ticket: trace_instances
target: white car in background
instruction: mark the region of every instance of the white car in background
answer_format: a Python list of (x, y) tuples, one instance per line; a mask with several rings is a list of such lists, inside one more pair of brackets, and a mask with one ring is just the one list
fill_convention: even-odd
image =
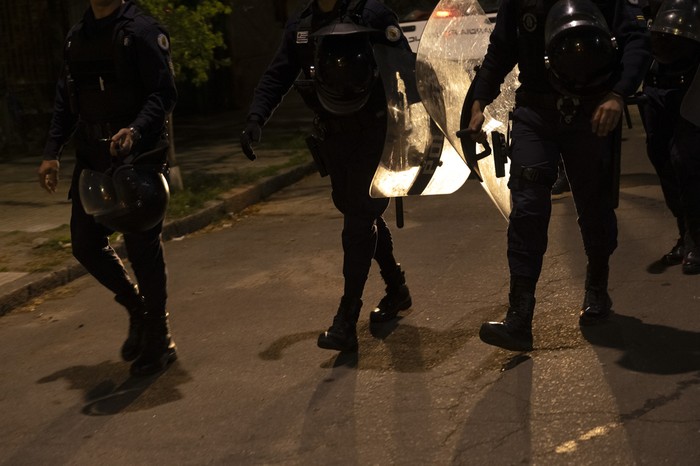
[[(392, 9), (398, 16), (401, 28), (409, 43), (413, 52), (417, 52), (418, 45), (427, 21), (440, 0), (384, 0), (384, 3)], [(492, 22), (495, 21), (496, 14), (501, 0), (479, 0), (483, 10)], [(436, 12), (443, 17), (448, 18), (455, 13), (448, 10)]]

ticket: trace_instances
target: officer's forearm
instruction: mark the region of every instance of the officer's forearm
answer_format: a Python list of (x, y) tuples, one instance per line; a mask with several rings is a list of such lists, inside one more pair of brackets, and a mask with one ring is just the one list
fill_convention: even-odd
[(72, 113), (65, 104), (65, 100), (61, 85), (59, 83), (54, 104), (54, 109), (48, 133), (48, 137), (43, 152), (43, 160), (58, 160), (66, 143), (71, 137), (74, 131), (77, 120), (77, 116)]
[(167, 116), (173, 110), (176, 100), (176, 93), (174, 89), (171, 91), (166, 91), (154, 93), (150, 95), (139, 113), (129, 126), (136, 128), (143, 134), (154, 134), (160, 132), (165, 124)]

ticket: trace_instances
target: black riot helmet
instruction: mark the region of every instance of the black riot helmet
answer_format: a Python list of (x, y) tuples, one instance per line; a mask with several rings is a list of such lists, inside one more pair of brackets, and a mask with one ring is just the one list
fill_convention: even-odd
[(651, 25), (651, 34), (652, 54), (658, 62), (667, 64), (691, 61), (698, 55), (700, 39), (700, 0), (665, 0), (659, 7)]
[(312, 34), (316, 39), (316, 46), (314, 64), (314, 76), (316, 93), (322, 106), (330, 113), (338, 115), (348, 115), (359, 111), (368, 101), (374, 84), (378, 77), (378, 73), (368, 35), (375, 30), (347, 21), (342, 21), (329, 25)]
[(545, 62), (553, 86), (562, 93), (578, 96), (589, 96), (601, 93), (609, 88), (619, 61), (617, 44), (601, 11), (589, 0), (559, 0), (549, 11), (545, 25)]
[(151, 161), (162, 160), (162, 156), (167, 149), (167, 147), (143, 154), (129, 163), (125, 163), (103, 172), (85, 169), (80, 173), (79, 184), (80, 199), (86, 213), (93, 216), (97, 222), (115, 231), (123, 233), (133, 233), (146, 231), (154, 227), (163, 220), (169, 199), (169, 189), (163, 173), (163, 163), (159, 165)]

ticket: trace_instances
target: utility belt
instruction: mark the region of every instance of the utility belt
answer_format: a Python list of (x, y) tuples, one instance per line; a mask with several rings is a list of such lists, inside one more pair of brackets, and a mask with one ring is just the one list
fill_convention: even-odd
[(585, 114), (592, 113), (599, 101), (599, 96), (593, 97), (577, 97), (554, 93), (516, 92), (515, 101), (517, 107), (523, 106), (548, 110), (555, 110), (559, 112), (563, 123), (570, 124), (576, 115), (582, 112)]
[(83, 140), (92, 142), (109, 140), (122, 128), (126, 127), (129, 123), (128, 121), (104, 122), (88, 122), (80, 119), (77, 124), (76, 132), (77, 136)]
[(382, 119), (386, 117), (386, 109), (373, 114), (366, 111), (364, 111), (348, 116), (323, 116), (317, 115), (314, 120), (314, 125), (313, 133), (306, 138), (306, 142), (321, 177), (328, 176), (328, 168), (332, 154), (329, 153), (328, 145), (321, 144), (329, 135), (345, 133), (357, 133), (371, 127), (375, 127), (386, 124)]
[(314, 128), (317, 136), (322, 140), (329, 134), (361, 132), (368, 128), (375, 127), (379, 124), (383, 124), (387, 113), (385, 109), (374, 112), (368, 110), (364, 110), (354, 114), (346, 116), (330, 115), (318, 115), (314, 121)]

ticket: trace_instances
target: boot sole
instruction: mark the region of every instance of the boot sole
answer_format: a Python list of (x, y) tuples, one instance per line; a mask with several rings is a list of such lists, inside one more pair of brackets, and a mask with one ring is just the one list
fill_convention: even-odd
[(140, 377), (152, 375), (162, 372), (166, 369), (174, 362), (178, 359), (177, 351), (176, 348), (169, 348), (167, 352), (161, 357), (161, 364), (158, 366), (148, 367), (148, 366), (144, 369), (138, 369), (133, 365), (131, 366), (130, 371), (131, 375), (134, 376)]
[(125, 355), (123, 352), (121, 355), (123, 361), (128, 362), (135, 361), (133, 360), (137, 359), (140, 354), (140, 350), (139, 352), (133, 354), (129, 354)]
[(136, 360), (140, 355), (142, 351), (144, 346), (143, 343), (138, 346), (138, 348), (133, 350), (133, 352), (125, 352), (122, 346), (121, 355), (122, 359), (126, 362), (130, 362)]
[(682, 264), (682, 258), (673, 259), (669, 259), (666, 255), (661, 260), (662, 263), (667, 266), (674, 266)]
[(412, 301), (410, 297), (408, 300), (403, 302), (397, 307), (397, 311), (394, 313), (388, 314), (380, 312), (376, 312), (372, 311), (370, 314), (370, 322), (375, 323), (381, 323), (388, 322), (396, 318), (400, 311), (408, 310), (412, 305)]
[(504, 335), (494, 332), (485, 324), (480, 327), (479, 336), (484, 343), (512, 351), (532, 351), (533, 349), (532, 343), (522, 343), (515, 341)]
[(601, 324), (607, 322), (612, 314), (612, 310), (608, 310), (608, 311), (604, 313), (588, 314), (582, 311), (579, 317), (579, 326), (593, 326)]
[(325, 339), (319, 336), (317, 343), (317, 347), (324, 349), (340, 351), (355, 352), (358, 350), (358, 344), (348, 345), (342, 345), (336, 342)]

